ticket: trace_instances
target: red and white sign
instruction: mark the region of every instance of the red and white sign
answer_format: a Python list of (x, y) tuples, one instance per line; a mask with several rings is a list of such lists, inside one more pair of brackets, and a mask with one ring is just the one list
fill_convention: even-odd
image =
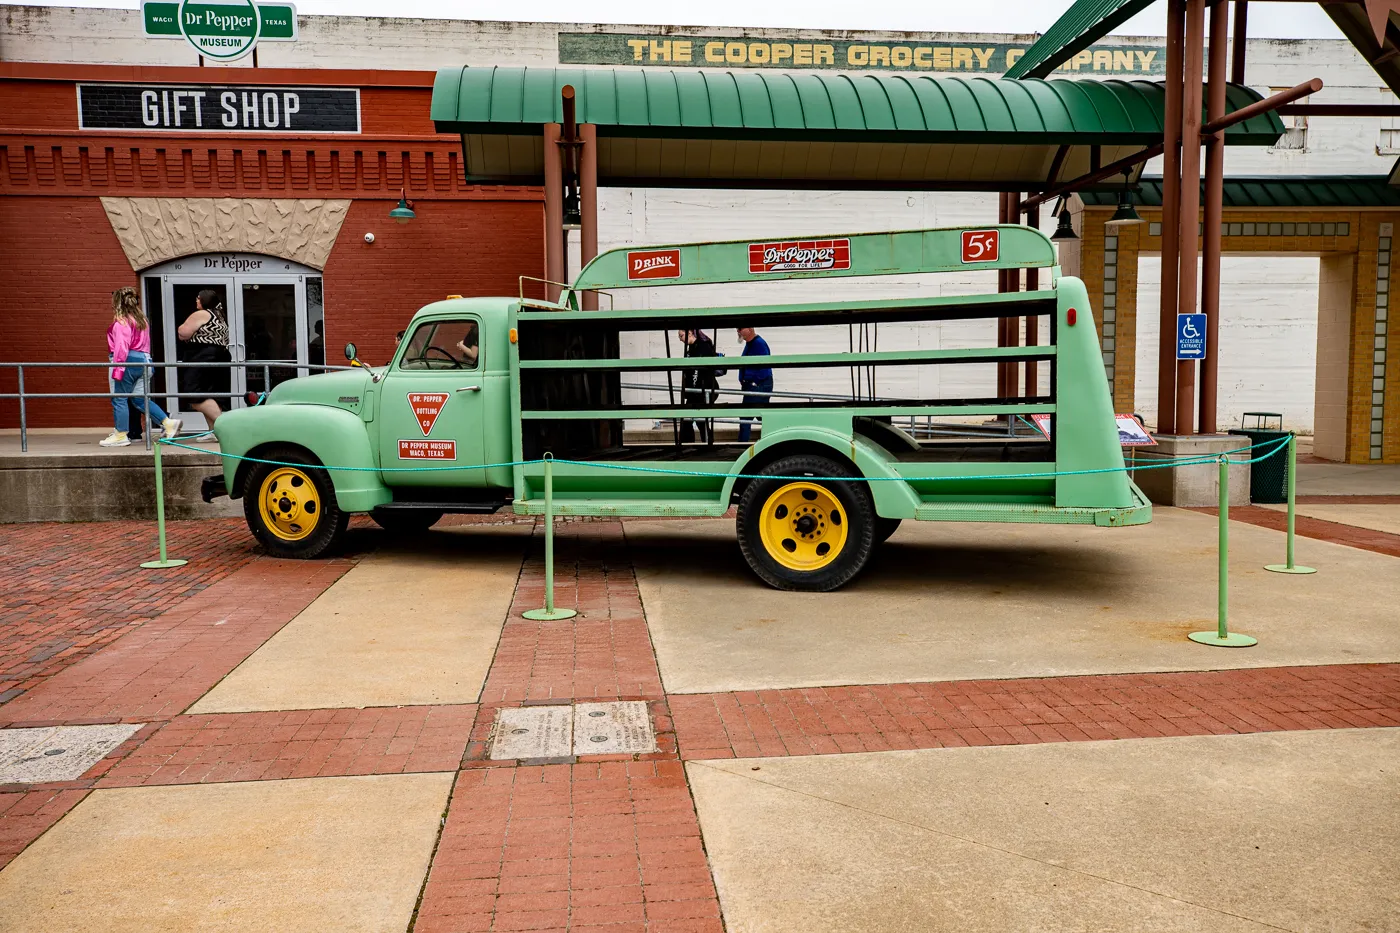
[(765, 274), (789, 271), (827, 271), (850, 269), (850, 242), (848, 238), (836, 239), (758, 243), (748, 244), (750, 274)]
[(445, 393), (408, 393), (407, 397), (410, 406), (424, 436), (428, 436), (450, 396)]
[(400, 439), (399, 444), (399, 460), (441, 460), (456, 461), (456, 446), (454, 440), (420, 440)]
[(628, 251), (627, 256), (628, 280), (644, 280), (676, 278), (680, 276), (680, 249), (664, 249), (662, 250)]
[(999, 254), (999, 231), (993, 230), (961, 231), (961, 262), (966, 263), (994, 262), (998, 260)]

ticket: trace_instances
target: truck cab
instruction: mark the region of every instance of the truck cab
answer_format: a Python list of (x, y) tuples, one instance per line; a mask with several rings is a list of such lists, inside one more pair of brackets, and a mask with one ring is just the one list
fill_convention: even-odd
[(416, 313), (388, 365), (379, 368), (360, 365), (354, 343), (346, 347), (353, 368), (279, 383), (258, 407), (225, 413), (215, 426), (223, 450), (240, 452), (226, 460), (222, 486), (232, 497), (244, 499), (245, 516), (257, 540), (272, 553), (289, 557), (317, 557), (338, 537), (352, 512), (368, 512), (379, 524), (395, 532), (427, 529), (446, 513), (490, 513), (509, 503), (513, 478), (511, 461), (509, 327), (513, 301), (501, 298), (453, 298), (428, 305)]

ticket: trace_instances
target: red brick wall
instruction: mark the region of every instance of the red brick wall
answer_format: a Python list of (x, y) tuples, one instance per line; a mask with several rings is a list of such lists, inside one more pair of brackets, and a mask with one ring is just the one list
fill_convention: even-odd
[[(355, 200), (325, 268), (326, 341), (328, 362), (338, 362), (344, 342), (354, 340), (366, 362), (383, 362), (391, 352), (394, 335), (421, 305), (452, 295), (517, 295), (519, 275), (543, 275), (542, 206), (538, 201), (486, 200), (415, 201), (416, 220), (400, 226), (387, 216), (394, 200)], [(0, 197), (0, 301), (0, 361), (99, 360), (106, 357), (105, 331), (110, 319), (110, 290), (137, 283), (97, 197)], [(33, 427), (105, 426), (110, 423), (110, 405), (104, 400), (31, 401), (26, 412)], [(106, 391), (101, 371), (26, 371), (27, 391)], [(18, 404), (13, 400), (0, 400), (0, 427), (18, 426)], [(0, 368), (0, 391), (14, 392), (14, 371)], [(373, 245), (363, 242), (366, 231), (376, 234)]]
[[(0, 330), (0, 361), (101, 360), (107, 357), (105, 334), (111, 319), (111, 290), (137, 283), (98, 198), (93, 197), (0, 198)], [(110, 424), (110, 404), (105, 400), (47, 400), (28, 403), (28, 422), (34, 426), (89, 426)], [(26, 371), (26, 390), (48, 392), (107, 391), (102, 369)], [(0, 427), (18, 426), (18, 403), (10, 398), (0, 400)], [(0, 367), (0, 392), (15, 392), (15, 370)]]
[[(381, 363), (392, 353), (394, 333), (405, 328), (412, 314), (422, 306), (452, 294), (467, 296), (517, 296), (519, 275), (543, 276), (543, 204), (524, 201), (414, 201), (415, 220), (401, 225), (387, 217), (397, 200), (354, 200), (325, 269), (326, 334), (327, 362), (339, 361), (344, 343), (354, 341), (366, 363)], [(374, 244), (363, 242), (367, 231), (375, 234)]]

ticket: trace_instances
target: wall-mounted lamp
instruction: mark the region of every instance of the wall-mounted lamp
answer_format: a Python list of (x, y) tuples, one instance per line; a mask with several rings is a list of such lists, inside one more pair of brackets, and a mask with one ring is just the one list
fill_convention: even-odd
[(405, 191), (401, 188), (401, 196), (397, 206), (389, 211), (389, 216), (400, 224), (404, 224), (417, 217), (412, 206), (414, 202), (407, 200)]

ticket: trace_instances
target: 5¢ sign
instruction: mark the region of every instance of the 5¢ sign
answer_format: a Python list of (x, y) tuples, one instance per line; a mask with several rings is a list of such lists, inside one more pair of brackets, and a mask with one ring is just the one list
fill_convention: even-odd
[(999, 231), (995, 229), (988, 230), (965, 230), (961, 232), (961, 263), (969, 263), (995, 262), (999, 257)]

